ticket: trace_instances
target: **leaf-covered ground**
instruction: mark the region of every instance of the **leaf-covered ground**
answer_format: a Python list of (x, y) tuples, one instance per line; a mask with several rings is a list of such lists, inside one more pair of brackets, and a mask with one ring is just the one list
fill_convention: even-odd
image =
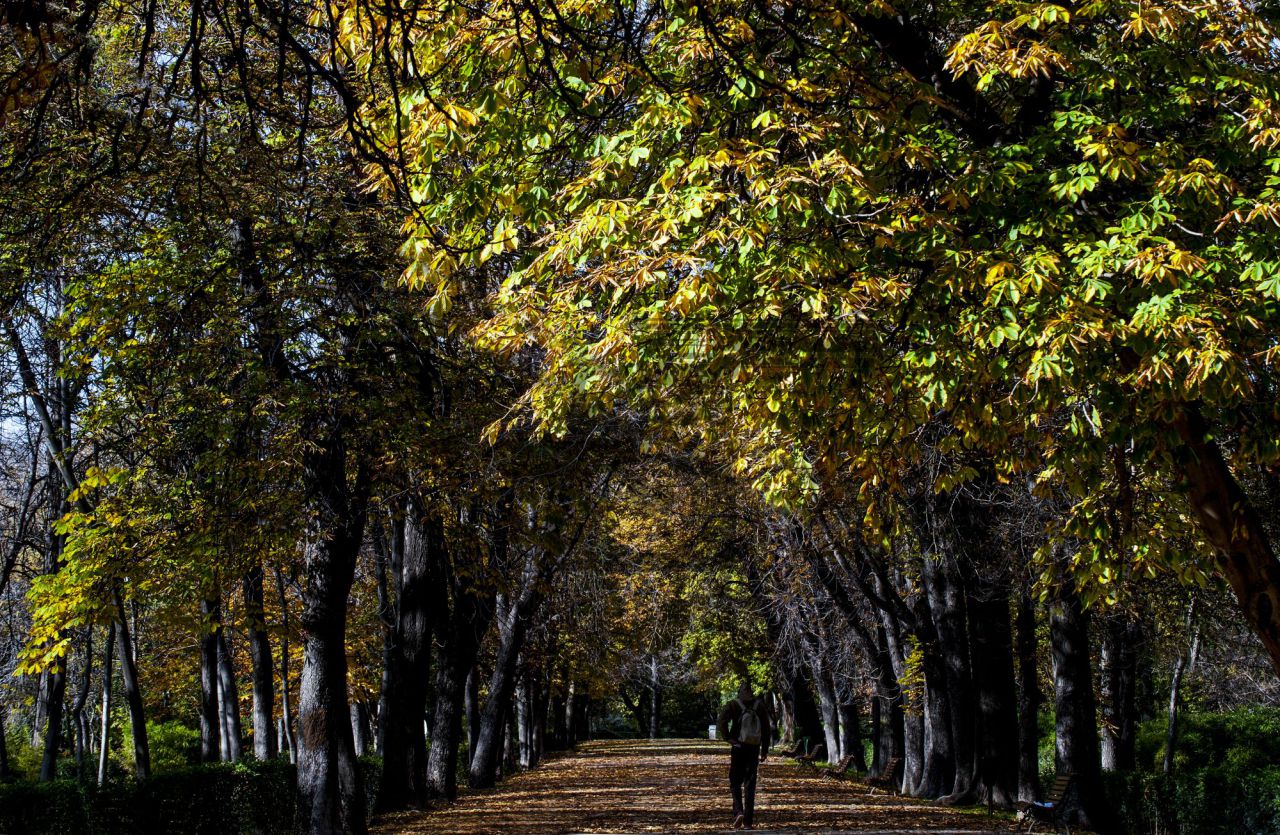
[[(700, 833), (729, 831), (728, 749), (724, 744), (694, 740), (604, 741), (582, 744), (574, 754), (548, 761), (536, 770), (507, 779), (495, 790), (464, 794), (456, 804), (430, 812), (390, 816), (379, 821), (376, 833), (447, 833), (455, 835), (482, 833), (623, 833), (656, 832)], [(875, 793), (859, 782), (832, 780), (783, 758), (774, 758), (762, 766), (758, 795), (756, 829), (761, 832), (838, 833), (957, 833), (1013, 831), (1015, 825), (1007, 819)]]

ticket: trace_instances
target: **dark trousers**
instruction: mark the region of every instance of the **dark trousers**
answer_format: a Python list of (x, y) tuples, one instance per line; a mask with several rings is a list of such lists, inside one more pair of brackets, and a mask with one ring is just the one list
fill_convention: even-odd
[(760, 758), (760, 747), (737, 744), (731, 750), (731, 756), (729, 778), (733, 804), (733, 816), (743, 815), (745, 824), (752, 826), (758, 769)]

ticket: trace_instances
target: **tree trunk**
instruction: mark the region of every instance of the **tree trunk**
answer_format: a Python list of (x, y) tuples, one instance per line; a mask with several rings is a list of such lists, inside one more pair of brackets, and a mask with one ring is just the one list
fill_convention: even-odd
[(1267, 532), (1255, 508), (1232, 473), (1198, 408), (1188, 404), (1173, 424), (1182, 442), (1174, 451), (1175, 461), (1188, 486), (1189, 499), (1206, 539), (1216, 550), (1218, 567), (1228, 581), (1250, 625), (1269, 654), (1275, 671), (1280, 675), (1280, 565)]
[(470, 765), (471, 753), (474, 751), (479, 732), (479, 712), (480, 708), (479, 689), (479, 681), (480, 671), (473, 665), (468, 669), (466, 682), (465, 699), (466, 720), (468, 735), (468, 766)]
[(39, 779), (44, 782), (53, 781), (56, 777), (57, 758), (62, 746), (62, 730), (66, 683), (66, 657), (58, 659), (45, 678), (45, 700), (46, 706), (45, 719), (46, 731), (44, 737), (43, 755)]
[(1018, 686), (1018, 801), (1028, 803), (1040, 799), (1039, 774), (1039, 746), (1040, 738), (1038, 716), (1043, 699), (1038, 676), (1035, 605), (1029, 581), (1024, 580), (1019, 590), (1017, 605), (1017, 622), (1016, 643)]
[(978, 726), (976, 774), (969, 799), (1002, 809), (1012, 808), (1017, 797), (1018, 781), (1018, 738), (1011, 730), (1017, 727), (1016, 691), (1008, 592), (1003, 583), (982, 583), (982, 589), (969, 597), (967, 604), (969, 616), (973, 678), (977, 690)]
[(118, 587), (113, 593), (119, 620), (116, 627), (117, 649), (119, 657), (123, 690), (130, 717), (130, 724), (136, 779), (145, 780), (150, 777), (150, 764), (149, 745), (146, 728), (144, 701), (138, 676), (133, 641), (128, 623), (128, 616)]
[(220, 624), (216, 632), (217, 652), (218, 704), (221, 718), (222, 746), (223, 760), (237, 764), (242, 757), (242, 731), (239, 710), (238, 688), (225, 629)]
[(1141, 639), (1141, 625), (1127, 615), (1122, 613), (1113, 616), (1106, 622), (1100, 654), (1100, 684), (1102, 719), (1101, 762), (1104, 771), (1132, 771), (1136, 765), (1136, 697), (1138, 644)]
[(112, 681), (114, 661), (115, 637), (115, 622), (110, 625), (106, 644), (102, 678), (102, 693), (101, 730), (97, 774), (97, 785), (104, 786), (107, 781), (110, 746), (110, 720), (112, 696)]
[(1192, 635), (1190, 646), (1186, 653), (1180, 653), (1173, 672), (1170, 690), (1165, 746), (1162, 767), (1163, 774), (1172, 774), (1175, 754), (1179, 731), (1179, 718), (1182, 686), (1185, 674), (1194, 669), (1198, 654), (1200, 635), (1199, 625), (1195, 621), (1195, 602), (1194, 597), (1187, 613), (1187, 626)]
[(662, 700), (662, 687), (660, 677), (660, 670), (657, 655), (650, 655), (649, 685), (650, 705), (648, 735), (650, 739), (659, 739), (660, 731)]
[(78, 779), (85, 779), (85, 759), (91, 749), (91, 724), (86, 714), (86, 707), (91, 689), (93, 664), (93, 629), (91, 625), (85, 632), (85, 652), (81, 683), (72, 710), (75, 732), (75, 756)]
[(220, 602), (215, 598), (207, 598), (201, 603), (202, 623), (200, 666), (200, 687), (201, 703), (200, 708), (201, 751), (200, 758), (202, 763), (219, 762), (222, 758), (222, 727), (218, 697), (218, 657), (217, 624), (221, 621)]
[(281, 737), (287, 748), (291, 763), (297, 764), (298, 759), (298, 747), (294, 731), (290, 692), (289, 625), (288, 604), (282, 572), (277, 568), (274, 572), (281, 610), (280, 673), (281, 683), (282, 730)]
[(502, 745), (505, 721), (515, 683), (516, 665), (526, 634), (529, 620), (540, 596), (533, 585), (528, 585), (522, 592), (521, 598), (514, 603), (500, 625), (500, 641), (489, 686), (489, 694), (481, 712), (480, 729), (472, 759), (468, 783), (473, 788), (489, 788), (495, 784), (499, 760), (503, 757)]
[(828, 762), (837, 762), (841, 757), (838, 706), (830, 676), (826, 669), (817, 658), (811, 659), (814, 687), (818, 695)]
[(8, 755), (6, 733), (7, 733), (4, 720), (5, 712), (4, 705), (0, 703), (0, 781), (8, 780), (11, 776), (11, 768)]
[(347, 605), (365, 525), (371, 477), (363, 458), (358, 458), (355, 486), (348, 486), (348, 456), (340, 437), (329, 437), (309, 463), (309, 479), (315, 491), (318, 536), (305, 563), (305, 579), (301, 623), (303, 631), (303, 663), (299, 703), (299, 741), (297, 783), (303, 830), (311, 835), (350, 833), (361, 835), (366, 831), (365, 803), (349, 716), (345, 638)]
[(1056, 737), (1056, 772), (1074, 774), (1079, 798), (1079, 826), (1095, 828), (1101, 824), (1101, 775), (1097, 736), (1097, 719), (1090, 663), (1088, 628), (1088, 617), (1074, 591), (1065, 586), (1071, 580), (1063, 579), (1052, 610), (1050, 626), (1055, 685)]
[(854, 764), (858, 771), (866, 772), (865, 754), (863, 748), (858, 707), (857, 703), (851, 699), (840, 704), (838, 708), (841, 738), (840, 743), (842, 757), (849, 756), (854, 756)]
[(975, 735), (977, 712), (973, 697), (968, 638), (965, 621), (964, 596), (954, 564), (954, 557), (941, 550), (935, 554), (925, 556), (922, 575), (938, 640), (946, 690), (954, 776), (949, 796), (957, 799), (970, 798), (974, 781), (974, 768), (976, 760)]
[(264, 573), (260, 563), (251, 568), (243, 579), (243, 590), (245, 609), (245, 619), (252, 669), (253, 703), (253, 740), (255, 757), (262, 762), (277, 757), (278, 750), (273, 713), (274, 705), (274, 675), (272, 655), (264, 608)]
[(404, 546), (392, 545), (402, 553), (402, 564), (395, 584), (398, 592), (394, 636), (384, 695), (385, 711), (382, 720), (383, 767), (377, 805), (382, 812), (422, 805), (427, 800), (427, 769), (428, 755), (424, 730), (428, 679), (430, 667), (432, 572), (434, 566), (445, 560), (442, 521), (438, 518), (420, 522), (408, 533), (402, 526), (394, 531), (393, 540), (404, 537)]

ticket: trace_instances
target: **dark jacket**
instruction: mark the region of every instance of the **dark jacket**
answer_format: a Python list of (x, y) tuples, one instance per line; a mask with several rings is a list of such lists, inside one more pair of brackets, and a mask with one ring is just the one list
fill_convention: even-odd
[[(742, 712), (742, 708), (736, 698), (729, 702), (721, 709), (717, 721), (717, 731), (720, 738), (733, 742), (737, 742)], [(762, 729), (760, 749), (762, 753), (767, 754), (772, 740), (773, 724), (766, 701), (758, 697), (754, 699), (754, 709), (761, 722)]]

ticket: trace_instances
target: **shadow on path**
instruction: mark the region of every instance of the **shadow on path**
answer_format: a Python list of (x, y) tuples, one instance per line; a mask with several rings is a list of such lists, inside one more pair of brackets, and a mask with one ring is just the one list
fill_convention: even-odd
[[(497, 789), (463, 794), (455, 804), (432, 812), (389, 815), (378, 821), (374, 833), (431, 833), (435, 835), (475, 835), (493, 833), (543, 835), (577, 833), (704, 833), (729, 831), (728, 748), (722, 743), (692, 740), (624, 741), (585, 742), (573, 754), (545, 762), (540, 768), (505, 780)], [(771, 759), (762, 766), (757, 801), (757, 833), (961, 833), (1014, 831), (1014, 823), (978, 812), (951, 809), (916, 800), (873, 794), (861, 783), (827, 779), (788, 760)]]

